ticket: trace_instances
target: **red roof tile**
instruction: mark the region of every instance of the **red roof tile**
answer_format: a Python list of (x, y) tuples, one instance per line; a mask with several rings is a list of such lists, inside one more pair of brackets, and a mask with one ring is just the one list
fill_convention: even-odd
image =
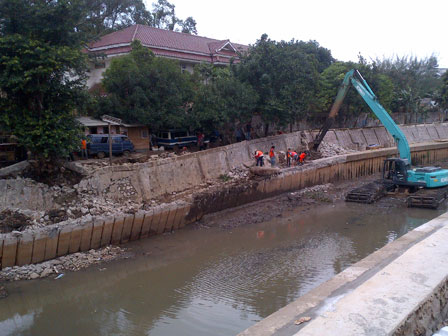
[[(155, 28), (143, 25), (134, 25), (124, 29), (104, 36), (99, 40), (90, 44), (89, 51), (98, 51), (102, 50), (107, 54), (115, 54), (129, 52), (123, 45), (128, 45), (135, 39), (141, 41), (142, 44), (150, 48), (157, 55), (187, 59), (205, 61), (204, 56), (208, 57), (208, 61), (212, 60), (212, 55), (216, 54), (232, 56), (237, 56), (228, 50), (217, 51), (224, 47), (228, 43), (242, 53), (247, 50), (248, 46), (232, 43), (228, 40), (218, 40), (194, 35)], [(175, 52), (173, 54), (167, 51)]]

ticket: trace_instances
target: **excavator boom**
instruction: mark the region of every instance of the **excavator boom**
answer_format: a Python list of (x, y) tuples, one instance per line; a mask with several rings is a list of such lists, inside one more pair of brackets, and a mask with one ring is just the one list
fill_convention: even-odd
[(378, 101), (378, 99), (360, 73), (357, 70), (353, 69), (346, 73), (346, 74), (330, 111), (327, 121), (316, 137), (312, 149), (317, 150), (324, 137), (337, 115), (350, 87), (351, 83), (373, 112), (392, 136), (396, 142), (400, 158), (407, 160), (407, 164), (411, 165), (410, 147), (405, 136), (401, 130), (395, 123), (388, 113)]

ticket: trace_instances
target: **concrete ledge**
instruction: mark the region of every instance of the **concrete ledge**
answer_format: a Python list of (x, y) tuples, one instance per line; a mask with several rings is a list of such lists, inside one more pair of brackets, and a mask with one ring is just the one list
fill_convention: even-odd
[[(318, 287), (312, 290), (287, 306), (238, 335), (295, 335), (300, 336), (327, 335), (430, 335), (436, 330), (437, 318), (446, 318), (445, 307), (448, 303), (448, 243), (448, 214), (444, 214), (412, 231), (353, 265)], [(303, 316), (309, 316), (313, 318), (308, 324), (295, 325), (294, 321)]]

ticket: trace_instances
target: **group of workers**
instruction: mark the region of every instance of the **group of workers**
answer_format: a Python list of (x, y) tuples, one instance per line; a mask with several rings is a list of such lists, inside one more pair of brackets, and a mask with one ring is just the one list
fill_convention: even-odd
[[(296, 165), (303, 165), (306, 157), (307, 155), (307, 151), (304, 151), (299, 154), (295, 151), (292, 151), (289, 147), (286, 153), (286, 162), (288, 167), (292, 166), (291, 165), (291, 164)], [(264, 153), (260, 150), (256, 150), (254, 155), (256, 162), (256, 166), (260, 166), (260, 167), (264, 166)], [(272, 167), (276, 166), (276, 159), (275, 146), (270, 147), (269, 155), (269, 159)]]

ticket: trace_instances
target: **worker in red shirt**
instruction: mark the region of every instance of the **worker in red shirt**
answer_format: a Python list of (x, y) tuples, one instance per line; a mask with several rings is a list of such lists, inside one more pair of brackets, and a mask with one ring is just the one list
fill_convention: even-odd
[(270, 162), (271, 163), (271, 167), (274, 167), (276, 163), (275, 149), (275, 146), (272, 146), (269, 152)]
[(304, 152), (302, 152), (299, 157), (299, 164), (302, 165), (304, 164), (305, 156), (306, 158), (306, 153)]
[(256, 166), (258, 166), (262, 167), (264, 165), (263, 158), (264, 160), (264, 155), (262, 151), (258, 150), (255, 151)]

